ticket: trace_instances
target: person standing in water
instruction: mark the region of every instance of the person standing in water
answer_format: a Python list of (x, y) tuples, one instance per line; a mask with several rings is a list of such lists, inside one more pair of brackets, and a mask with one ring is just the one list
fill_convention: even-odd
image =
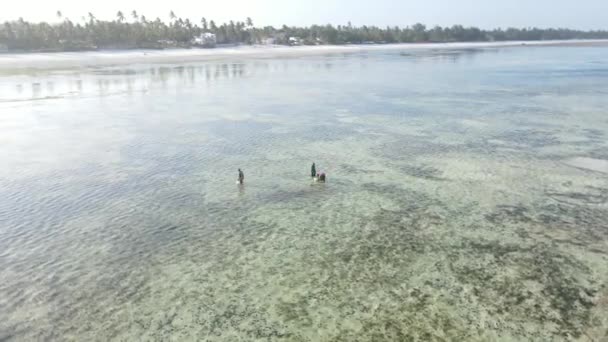
[(244, 174), (243, 172), (239, 167), (238, 172), (238, 180), (239, 184), (243, 184), (244, 180)]
[(317, 176), (315, 163), (313, 162), (311, 169), (311, 177), (314, 178)]

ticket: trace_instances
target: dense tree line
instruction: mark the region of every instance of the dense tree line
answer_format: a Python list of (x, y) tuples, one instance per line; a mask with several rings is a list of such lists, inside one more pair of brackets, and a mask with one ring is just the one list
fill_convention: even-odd
[(507, 29), (483, 30), (473, 27), (453, 26), (428, 28), (422, 24), (417, 24), (403, 28), (398, 27), (354, 26), (350, 24), (334, 26), (330, 25), (303, 27), (254, 27), (251, 19), (218, 25), (212, 20), (201, 18), (200, 22), (193, 22), (188, 19), (179, 18), (171, 10), (168, 23), (158, 18), (150, 20), (136, 11), (126, 14), (118, 10), (115, 20), (110, 21), (98, 20), (92, 12), (75, 23), (58, 11), (59, 24), (31, 23), (21, 19), (0, 25), (0, 48), (16, 51), (58, 51), (109, 48), (146, 48), (189, 47), (193, 37), (205, 32), (215, 33), (218, 44), (252, 44), (272, 42), (278, 44), (291, 44), (289, 37), (298, 37), (298, 44), (345, 44), (427, 42), (471, 42), (492, 41), (578, 39), (608, 39), (608, 31), (581, 31), (566, 29), (511, 28)]

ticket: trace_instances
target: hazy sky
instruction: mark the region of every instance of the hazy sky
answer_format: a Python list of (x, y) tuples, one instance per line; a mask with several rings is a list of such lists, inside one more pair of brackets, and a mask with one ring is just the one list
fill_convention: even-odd
[(243, 20), (248, 16), (252, 17), (256, 25), (275, 25), (346, 24), (349, 20), (356, 25), (395, 25), (404, 26), (419, 22), (432, 26), (437, 24), (442, 26), (456, 24), (471, 25), (486, 28), (515, 26), (520, 27), (565, 27), (583, 29), (608, 29), (608, 0), (341, 0), (309, 0), (305, 1), (271, 0), (175, 0), (169, 1), (145, 0), (4, 0), (0, 10), (0, 20), (11, 20), (20, 17), (32, 21), (46, 20), (51, 21), (57, 20), (55, 13), (60, 10), (73, 21), (78, 21), (89, 12), (93, 12), (99, 19), (113, 19), (119, 9), (128, 14), (135, 9), (149, 19), (160, 17), (164, 20), (168, 19), (168, 11), (173, 10), (177, 16), (199, 22), (202, 16), (213, 19), (218, 23), (232, 19)]

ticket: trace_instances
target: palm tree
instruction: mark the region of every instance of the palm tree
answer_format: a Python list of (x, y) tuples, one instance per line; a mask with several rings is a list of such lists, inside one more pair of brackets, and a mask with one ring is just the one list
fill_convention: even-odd
[(131, 13), (131, 14), (135, 21), (136, 20), (137, 22), (138, 16), (138, 15), (136, 10), (133, 10)]
[(171, 10), (169, 16), (170, 20), (172, 20), (176, 19), (176, 16), (173, 10)]
[(208, 27), (206, 18), (203, 17), (201, 20), (202, 29), (205, 31), (209, 28)]
[(62, 17), (63, 16), (61, 11), (59, 9), (56, 13), (56, 15), (60, 20)]
[(88, 12), (88, 16), (90, 20), (91, 23), (93, 23), (96, 19), (92, 12)]
[(123, 11), (118, 11), (116, 15), (117, 16), (117, 20), (122, 23), (123, 22), (125, 18), (123, 13), (121, 12)]
[(248, 27), (252, 27), (253, 26), (253, 22), (251, 18), (249, 17), (248, 16), (246, 20), (246, 24)]

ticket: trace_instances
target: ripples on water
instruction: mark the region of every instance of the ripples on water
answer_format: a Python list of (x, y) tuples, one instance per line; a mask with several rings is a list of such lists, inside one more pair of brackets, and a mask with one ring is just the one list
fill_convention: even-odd
[[(608, 268), (608, 184), (604, 170), (608, 113), (606, 48), (545, 47), (486, 50), (421, 51), (407, 56), (396, 51), (284, 59), (272, 59), (180, 65), (144, 65), (14, 74), (0, 77), (0, 223), (0, 340), (257, 340), (538, 340), (603, 339), (607, 328)], [(327, 184), (313, 184), (307, 176), (312, 161), (329, 174)], [(236, 168), (245, 169), (246, 185), (235, 186)]]

